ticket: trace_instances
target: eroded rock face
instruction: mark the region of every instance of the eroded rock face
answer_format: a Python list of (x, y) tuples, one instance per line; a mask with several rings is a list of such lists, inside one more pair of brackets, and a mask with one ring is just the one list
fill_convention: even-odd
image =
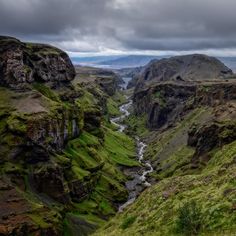
[(227, 121), (223, 122), (212, 122), (199, 127), (194, 126), (189, 132), (188, 137), (188, 145), (196, 148), (196, 151), (194, 155), (193, 160), (197, 160), (196, 156), (197, 157), (201, 156), (213, 149), (213, 148), (220, 147), (226, 144), (233, 142), (236, 138), (236, 125), (235, 121)]
[(26, 89), (28, 83), (39, 82), (46, 82), (53, 87), (57, 87), (62, 83), (66, 83), (72, 80), (75, 76), (75, 71), (73, 66), (67, 54), (64, 52), (54, 47), (48, 45), (28, 43), (24, 43), (14, 38), (0, 36), (0, 85), (9, 87), (15, 89)]
[(190, 110), (199, 106), (208, 106), (212, 107), (217, 106), (223, 104), (228, 101), (236, 99), (236, 83), (232, 82), (226, 82), (216, 81), (214, 82), (204, 82), (200, 83), (196, 82), (177, 82), (164, 82), (153, 85), (146, 89), (141, 89), (134, 94), (134, 107), (136, 115), (140, 115), (145, 113), (148, 114), (147, 124), (150, 129), (158, 129), (166, 125), (170, 125), (179, 120), (183, 116)]
[(143, 87), (143, 84), (149, 81), (153, 81), (157, 82), (164, 81), (182, 81), (201, 80), (224, 79), (233, 74), (233, 72), (221, 62), (218, 59), (204, 55), (198, 54), (192, 54), (194, 55), (178, 56), (166, 59), (158, 60), (154, 60), (149, 63), (140, 75), (137, 84), (137, 88)]

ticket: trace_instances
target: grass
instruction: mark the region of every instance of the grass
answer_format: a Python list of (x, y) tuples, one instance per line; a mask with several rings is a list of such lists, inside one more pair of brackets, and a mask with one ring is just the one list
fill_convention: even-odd
[(140, 137), (141, 137), (145, 136), (149, 134), (149, 131), (146, 126), (147, 116), (147, 115), (136, 116), (132, 114), (130, 116), (125, 119), (125, 123), (126, 123), (128, 127), (128, 131), (127, 132), (132, 135), (136, 135)]
[(57, 94), (50, 88), (44, 84), (42, 83), (34, 83), (33, 86), (33, 88), (42, 94), (46, 97), (52, 100), (52, 101), (59, 102), (60, 102), (60, 98), (59, 98), (58, 94)]
[(112, 117), (121, 115), (121, 111), (120, 113), (118, 102), (117, 104), (111, 97), (107, 99), (107, 110), (109, 115), (112, 116)]
[(137, 166), (140, 164), (134, 159), (135, 157), (135, 144), (134, 140), (130, 138), (126, 135), (122, 133), (116, 132), (112, 130), (105, 128), (106, 132), (105, 133), (105, 141), (104, 145), (105, 149), (109, 152), (109, 159), (110, 159), (114, 162), (120, 165), (123, 165), (131, 167), (133, 166)]
[[(201, 173), (181, 176), (173, 176), (162, 180), (157, 184), (147, 190), (136, 200), (134, 204), (127, 208), (123, 213), (119, 214), (108, 223), (101, 228), (95, 235), (130, 235), (183, 235), (183, 233), (176, 231), (181, 207), (183, 206), (187, 199), (190, 201), (194, 200), (201, 209), (201, 216), (203, 220), (203, 227), (199, 230), (198, 235), (234, 235), (236, 232), (236, 216), (234, 208), (236, 202), (235, 193), (236, 183), (235, 179), (236, 167), (236, 163), (235, 159), (236, 153), (236, 141), (230, 144), (225, 145), (222, 149), (214, 150), (212, 157), (207, 166)], [(130, 216), (137, 216), (136, 220), (124, 230), (118, 226)]]

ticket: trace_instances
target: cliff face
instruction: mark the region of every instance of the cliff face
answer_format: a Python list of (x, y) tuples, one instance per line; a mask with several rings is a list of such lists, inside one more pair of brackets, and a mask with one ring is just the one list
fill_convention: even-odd
[[(84, 215), (93, 214), (95, 218), (107, 218), (115, 212), (117, 202), (126, 200), (127, 192), (124, 187), (125, 178), (118, 168), (114, 152), (111, 147), (114, 143), (118, 145), (125, 140), (129, 147), (118, 149), (125, 160), (130, 160), (133, 165), (138, 164), (132, 159), (132, 152), (130, 148), (134, 151), (134, 143), (124, 135), (116, 136), (112, 130), (102, 127), (102, 120), (106, 125), (107, 107), (107, 99), (116, 92), (117, 84), (116, 79), (107, 75), (93, 74), (93, 81), (82, 80), (88, 77), (88, 73), (75, 79), (75, 70), (68, 56), (59, 49), (46, 45), (23, 43), (16, 39), (1, 37), (0, 42), (0, 206), (0, 235), (61, 235), (64, 227), (69, 230), (76, 226), (76, 232), (80, 232), (82, 227), (86, 224), (86, 234), (97, 227), (96, 223), (89, 223), (71, 212), (77, 212)], [(73, 223), (80, 221), (78, 225)]]
[(46, 82), (55, 87), (63, 83), (69, 82), (73, 79), (75, 75), (75, 71), (73, 66), (67, 54), (60, 50), (51, 46), (29, 43), (23, 43), (18, 40), (13, 38), (5, 37), (1, 36), (0, 39), (0, 76), (1, 78), (0, 83), (1, 85), (16, 89), (24, 89), (27, 87), (27, 83), (40, 82)]
[(190, 110), (195, 108), (199, 106), (208, 106), (212, 107), (220, 105), (232, 100), (236, 99), (236, 84), (234, 81), (230, 82), (223, 82), (219, 81), (217, 82), (185, 82), (187, 83), (179, 82), (159, 83), (148, 88), (139, 91), (134, 94), (134, 106), (135, 114), (138, 115), (145, 113), (148, 115), (147, 123), (148, 127), (152, 129), (156, 129), (173, 124), (183, 116)]

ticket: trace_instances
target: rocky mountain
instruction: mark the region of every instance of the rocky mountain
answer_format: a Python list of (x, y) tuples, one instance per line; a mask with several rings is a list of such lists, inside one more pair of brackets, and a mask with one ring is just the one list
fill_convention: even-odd
[(145, 68), (139, 76), (137, 83), (140, 87), (145, 83), (149, 82), (172, 81), (177, 81), (200, 80), (224, 79), (229, 77), (233, 75), (232, 70), (227, 67), (221, 62), (218, 59), (204, 55), (198, 54), (192, 54), (194, 55), (178, 56), (165, 59), (151, 61)]
[(119, 202), (126, 201), (127, 193), (124, 184), (126, 178), (120, 170), (120, 166), (135, 166), (140, 165), (134, 160), (135, 152), (134, 141), (125, 135), (115, 132), (116, 128), (109, 123), (109, 117), (119, 113), (118, 104), (124, 102), (124, 97), (116, 91), (119, 78), (112, 72), (80, 68), (75, 69), (66, 53), (58, 49), (48, 45), (25, 43), (13, 38), (1, 37), (0, 42), (0, 207), (0, 235), (87, 235), (115, 213)]

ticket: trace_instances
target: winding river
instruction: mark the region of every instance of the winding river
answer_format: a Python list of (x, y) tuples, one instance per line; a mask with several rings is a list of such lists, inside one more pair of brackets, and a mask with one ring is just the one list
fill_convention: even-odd
[[(126, 207), (134, 202), (138, 196), (144, 189), (145, 188), (150, 186), (151, 185), (147, 180), (147, 175), (152, 172), (153, 172), (153, 168), (149, 162), (145, 160), (144, 159), (144, 155), (145, 149), (147, 145), (143, 142), (137, 137), (136, 138), (137, 154), (137, 158), (140, 163), (141, 163), (141, 167), (127, 169), (128, 174), (131, 178), (132, 179), (126, 182), (126, 187), (129, 193), (129, 195), (127, 201), (119, 207), (119, 212), (122, 212)], [(132, 105), (132, 100), (127, 97), (128, 101), (128, 103), (124, 104), (119, 108), (122, 114), (121, 116), (114, 118), (111, 119), (111, 122), (117, 126), (118, 126), (118, 131), (123, 133), (126, 128), (126, 125), (122, 124), (122, 122), (126, 117), (130, 115), (129, 109)]]

